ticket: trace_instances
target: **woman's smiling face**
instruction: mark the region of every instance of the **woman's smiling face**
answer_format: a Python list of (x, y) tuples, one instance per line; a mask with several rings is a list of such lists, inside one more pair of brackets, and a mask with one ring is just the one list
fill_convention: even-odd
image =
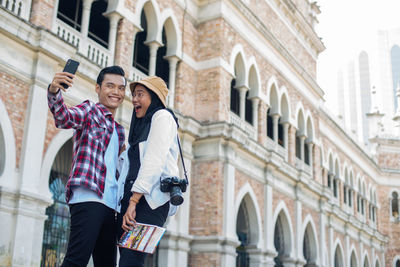
[(147, 89), (142, 85), (141, 84), (137, 84), (134, 89), (133, 93), (132, 94), (132, 102), (134, 106), (134, 109), (136, 113), (136, 117), (138, 118), (142, 118), (146, 115), (147, 110), (151, 103), (151, 96)]

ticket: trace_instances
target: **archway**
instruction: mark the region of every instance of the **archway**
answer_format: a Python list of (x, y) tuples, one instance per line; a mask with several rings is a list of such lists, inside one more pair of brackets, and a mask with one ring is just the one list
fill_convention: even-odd
[(46, 209), (46, 214), (48, 218), (45, 223), (42, 247), (42, 259), (41, 266), (60, 266), (64, 258), (66, 251), (68, 242), (70, 225), (69, 210), (65, 200), (65, 187), (69, 174), (72, 161), (72, 154), (73, 144), (72, 139), (69, 139), (61, 148), (57, 154), (53, 163), (52, 166), (49, 179), (49, 188), (52, 194), (54, 203)]
[(289, 225), (286, 216), (281, 212), (277, 218), (275, 226), (274, 235), (274, 244), (276, 251), (279, 254), (274, 258), (275, 266), (278, 267), (282, 267), (284, 266), (284, 262), (286, 258), (290, 257), (290, 252), (291, 242), (289, 232)]
[(344, 267), (343, 260), (343, 254), (341, 250), (339, 244), (336, 248), (334, 258), (334, 267)]
[(303, 256), (306, 261), (305, 267), (312, 267), (317, 266), (317, 249), (316, 240), (311, 224), (309, 223), (305, 231), (303, 239)]
[(236, 233), (239, 240), (240, 244), (236, 249), (237, 256), (236, 259), (236, 267), (250, 267), (250, 256), (248, 252), (248, 248), (256, 248), (259, 240), (259, 225), (257, 219), (257, 212), (252, 198), (248, 192), (243, 198), (240, 204), (237, 215), (236, 220)]
[(354, 250), (351, 255), (350, 263), (350, 267), (355, 267), (359, 266), (357, 265), (357, 261)]

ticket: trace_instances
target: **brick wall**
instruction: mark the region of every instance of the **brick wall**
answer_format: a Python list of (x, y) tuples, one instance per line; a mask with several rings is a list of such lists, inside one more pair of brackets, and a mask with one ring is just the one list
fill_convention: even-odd
[(9, 118), (11, 122), (13, 130), (16, 146), (16, 163), (19, 167), (19, 162), (21, 155), (21, 148), (23, 139), (24, 129), (24, 125), (26, 113), (26, 109), (28, 102), (30, 87), (28, 84), (4, 72), (0, 72), (0, 99), (4, 104), (8, 113)]
[(45, 28), (51, 30), (53, 19), (53, 12), (57, 12), (56, 5), (55, 6), (56, 0), (32, 0), (32, 4), (30, 20), (31, 23), (37, 26), (40, 26)]

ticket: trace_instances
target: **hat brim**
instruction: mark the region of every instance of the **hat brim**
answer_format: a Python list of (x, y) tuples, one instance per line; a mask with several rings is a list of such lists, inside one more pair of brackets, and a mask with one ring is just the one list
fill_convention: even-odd
[(137, 81), (130, 83), (130, 88), (132, 95), (135, 88), (138, 84), (140, 84), (144, 86), (148, 89), (155, 93), (158, 97), (162, 103), (165, 108), (166, 106), (166, 104), (164, 98), (157, 88), (153, 85), (144, 80), (140, 80), (142, 81)]

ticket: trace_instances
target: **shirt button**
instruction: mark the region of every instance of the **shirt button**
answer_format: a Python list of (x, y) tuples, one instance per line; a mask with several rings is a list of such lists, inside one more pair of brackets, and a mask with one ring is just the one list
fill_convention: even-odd
[(130, 180), (130, 184), (133, 184), (133, 182), (134, 181)]

